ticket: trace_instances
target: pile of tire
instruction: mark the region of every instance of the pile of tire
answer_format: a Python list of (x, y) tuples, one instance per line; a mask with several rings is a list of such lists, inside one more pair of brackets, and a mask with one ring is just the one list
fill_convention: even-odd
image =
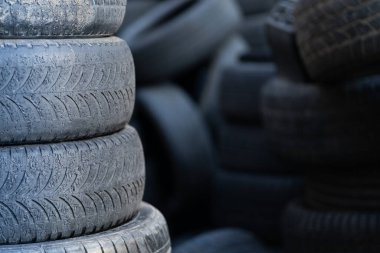
[[(289, 205), (284, 217), (283, 232), (286, 252), (323, 252), (327, 253), (348, 252), (379, 252), (380, 226), (379, 151), (378, 144), (380, 139), (379, 100), (380, 79), (378, 75), (380, 62), (377, 42), (380, 37), (378, 22), (380, 1), (316, 0), (284, 1), (278, 9), (277, 22), (283, 24), (276, 27), (276, 22), (272, 22), (270, 36), (275, 41), (287, 41), (287, 53), (278, 58), (280, 74), (265, 87), (262, 94), (262, 105), (265, 125), (270, 134), (273, 145), (280, 156), (303, 167), (306, 177), (306, 191), (304, 196)], [(292, 69), (286, 63), (290, 58), (294, 64)]]
[(113, 1), (65, 0), (58, 1), (48, 0), (40, 2), (30, 1), (1, 1), (0, 48), (0, 159), (0, 252), (14, 253), (79, 252), (139, 253), (146, 252), (165, 253), (170, 252), (170, 241), (166, 221), (159, 211), (150, 205), (142, 202), (145, 180), (144, 154), (139, 137), (135, 129), (127, 125), (133, 112), (135, 97), (135, 81), (134, 64), (130, 50), (125, 41), (112, 36), (122, 24), (128, 0)]

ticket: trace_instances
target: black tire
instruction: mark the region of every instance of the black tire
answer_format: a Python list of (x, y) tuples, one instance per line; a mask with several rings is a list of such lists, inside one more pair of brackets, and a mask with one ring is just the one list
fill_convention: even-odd
[(223, 252), (234, 253), (262, 253), (267, 252), (264, 248), (251, 233), (243, 230), (237, 229), (222, 229), (209, 232), (205, 232), (173, 248), (173, 253), (193, 253), (197, 252), (202, 253), (219, 253)]
[(157, 4), (160, 3), (156, 0), (129, 0), (128, 3), (127, 15), (126, 15), (120, 30), (121, 31), (138, 19), (151, 9)]
[(300, 55), (296, 40), (296, 34), (294, 26), (294, 10), (298, 1), (299, 0), (284, 0), (275, 5), (272, 10), (267, 21), (267, 32), (268, 42), (271, 48), (273, 58), (277, 66), (279, 75), (281, 75), (293, 81), (306, 81), (308, 79), (305, 68)]
[(131, 47), (135, 59), (137, 79), (139, 83), (144, 83), (158, 81), (164, 81), (174, 77), (199, 63), (212, 53), (235, 28), (240, 20), (240, 14), (238, 8), (234, 2), (229, 0), (205, 0), (201, 1), (183, 0), (169, 0), (160, 4), (137, 21), (125, 30), (120, 32), (120, 36), (128, 41)]
[(366, 79), (356, 80), (343, 86), (335, 87), (326, 87), (294, 82), (282, 78), (275, 79), (263, 89), (263, 106), (264, 124), (270, 132), (273, 145), (282, 157), (299, 162), (309, 165), (343, 167), (367, 166), (379, 163), (378, 148), (380, 123), (378, 116), (380, 112), (379, 97), (380, 77), (369, 77)]
[(227, 66), (234, 64), (239, 60), (240, 56), (249, 52), (249, 47), (241, 37), (237, 36), (233, 36), (227, 41), (221, 47), (211, 65), (211, 66), (203, 93), (202, 94), (200, 106), (202, 114), (203, 114), (208, 124), (213, 135), (215, 141), (217, 142), (217, 130), (223, 121), (223, 117), (221, 113), (220, 98), (220, 85), (222, 78), (223, 69)]
[(380, 205), (379, 201), (380, 195), (380, 188), (379, 171), (377, 167), (369, 168), (357, 167), (359, 168), (346, 170), (337, 170), (321, 171), (310, 174), (307, 179), (307, 187), (305, 199), (305, 202), (308, 206), (320, 209), (329, 210), (346, 210), (369, 211), (376, 211), (380, 210)]
[(135, 87), (134, 65), (131, 53), (126, 43), (118, 37), (96, 39), (36, 40), (2, 40), (0, 47), (0, 67), (1, 71), (0, 82), (0, 116), (2, 120), (0, 126), (0, 144), (12, 144), (66, 141), (108, 134), (122, 129), (131, 117), (134, 105)]
[(284, 163), (281, 159), (274, 154), (268, 137), (264, 129), (258, 127), (227, 124), (223, 124), (220, 128), (220, 134), (219, 157), (221, 165), (225, 169), (233, 171), (250, 172), (266, 174), (282, 174), (297, 171), (297, 168)]
[(15, 38), (57, 38), (80, 37), (96, 37), (109, 36), (117, 32), (123, 21), (126, 10), (127, 0), (109, 1), (101, 1), (81, 0), (77, 1), (65, 0), (58, 1), (50, 0), (46, 0), (42, 2), (1, 1), (0, 6), (0, 10), (2, 10), (0, 29), (0, 38), (4, 39)]
[(0, 235), (0, 244), (9, 244), (39, 242), (67, 238), (92, 233), (122, 224), (135, 215), (142, 199), (145, 181), (144, 158), (141, 142), (136, 131), (129, 126), (124, 130), (112, 135), (85, 140), (52, 144), (0, 147), (1, 166), (0, 171)]
[(237, 0), (237, 1), (241, 7), (242, 11), (247, 15), (260, 13), (265, 12), (269, 12), (272, 7), (278, 0), (264, 0), (266, 1), (260, 0)]
[(292, 253), (303, 253), (307, 252), (314, 253), (360, 253), (367, 252), (372, 253), (379, 252), (380, 248), (379, 242), (380, 236), (380, 213), (376, 212), (335, 211), (321, 211), (309, 208), (300, 202), (294, 202), (288, 208), (284, 217), (284, 232), (285, 252)]
[(88, 252), (126, 253), (141, 253), (145, 252), (156, 253), (171, 253), (170, 242), (168, 229), (164, 218), (160, 212), (153, 207), (147, 204), (142, 204), (141, 208), (137, 214), (132, 220), (125, 224), (107, 231), (81, 237), (55, 241), (7, 246), (6, 245), (0, 246), (0, 252), (14, 253), (12, 252), (35, 253), (59, 253), (63, 252), (67, 253)]
[[(161, 174), (165, 175), (164, 180), (161, 184), (166, 191), (165, 201), (158, 202), (156, 206), (165, 213), (169, 219), (173, 216), (180, 214), (180, 222), (185, 223), (194, 219), (192, 217), (206, 217), (205, 211), (209, 201), (209, 189), (215, 168), (215, 163), (212, 144), (205, 124), (196, 106), (182, 90), (173, 86), (167, 85), (161, 85), (157, 87), (144, 88), (139, 91), (137, 99), (137, 115), (141, 121), (142, 132), (144, 145), (147, 149), (152, 151), (157, 159), (157, 166)], [(183, 214), (189, 212), (191, 217), (183, 221)], [(196, 211), (193, 207), (194, 205), (198, 206)], [(177, 225), (173, 223), (173, 228)]]
[(250, 47), (251, 51), (256, 55), (260, 55), (269, 58), (272, 56), (271, 50), (268, 43), (266, 32), (266, 22), (268, 18), (268, 14), (260, 14), (256, 15), (250, 16), (242, 21), (239, 28), (239, 31), (242, 36), (247, 42)]
[(242, 55), (235, 63), (225, 67), (222, 71), (220, 83), (220, 103), (222, 114), (226, 121), (230, 122), (249, 123), (260, 124), (261, 120), (260, 99), (261, 90), (268, 81), (275, 76), (276, 72), (275, 64), (266, 58), (252, 56), (248, 55)]
[(220, 171), (216, 176), (212, 204), (212, 219), (215, 225), (221, 227), (231, 226), (234, 227), (240, 227), (251, 231), (256, 235), (267, 242), (277, 244), (281, 242), (281, 217), (287, 205), (291, 200), (300, 196), (303, 190), (303, 183), (301, 179), (291, 176), (265, 176), (243, 173)]
[(338, 80), (347, 80), (353, 77), (357, 77), (367, 75), (371, 73), (378, 74), (380, 58), (380, 50), (377, 45), (380, 38), (380, 28), (377, 24), (379, 17), (380, 6), (377, 1), (326, 0), (322, 2), (318, 0), (301, 0), (299, 3), (295, 13), (295, 22), (297, 30), (297, 38), (301, 53), (307, 69), (312, 79), (316, 81), (325, 82), (332, 84)]

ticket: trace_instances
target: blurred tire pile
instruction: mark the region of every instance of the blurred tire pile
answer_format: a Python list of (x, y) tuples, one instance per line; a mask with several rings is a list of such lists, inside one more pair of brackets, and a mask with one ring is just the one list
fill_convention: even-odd
[(0, 253), (76, 253), (80, 252), (137, 253), (147, 252), (164, 253), (171, 252), (169, 234), (165, 219), (160, 212), (150, 205), (142, 202), (145, 180), (145, 170), (144, 155), (139, 135), (133, 127), (127, 125), (132, 115), (135, 99), (135, 75), (133, 59), (127, 43), (118, 37), (113, 37), (122, 23), (126, 9), (127, 1), (47, 0), (42, 2), (32, 1), (1, 1), (0, 44), (0, 151)]

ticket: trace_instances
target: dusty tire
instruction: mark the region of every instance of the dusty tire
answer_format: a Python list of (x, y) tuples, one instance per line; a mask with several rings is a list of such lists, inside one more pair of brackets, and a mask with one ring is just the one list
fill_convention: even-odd
[(0, 174), (0, 217), (2, 217), (0, 224), (0, 244), (9, 244), (39, 242), (67, 238), (92, 233), (122, 224), (135, 215), (140, 204), (143, 194), (145, 179), (144, 157), (141, 143), (137, 133), (133, 128), (128, 127), (124, 130), (112, 135), (85, 140), (60, 143), (1, 147), (0, 152), (1, 165)]
[(0, 68), (1, 72), (0, 79), (0, 116), (2, 120), (0, 126), (0, 144), (11, 144), (66, 141), (108, 134), (122, 129), (131, 117), (134, 105), (135, 87), (134, 65), (131, 53), (126, 43), (121, 39), (114, 37), (97, 39), (36, 40), (3, 40), (0, 45)]
[(127, 29), (118, 34), (129, 42), (135, 59), (136, 69), (136, 73), (139, 83), (147, 83), (157, 81), (166, 81), (189, 69), (203, 60), (214, 51), (233, 30), (240, 20), (240, 13), (238, 8), (234, 2), (229, 0), (205, 0), (201, 1), (183, 0), (171, 0), (162, 3), (150, 11)]
[(142, 204), (141, 208), (135, 217), (127, 223), (118, 227), (105, 231), (81, 237), (55, 241), (40, 243), (23, 244), (23, 245), (0, 246), (0, 252), (14, 253), (18, 252), (29, 253), (56, 253), (63, 252), (67, 253), (88, 252), (126, 253), (140, 253), (144, 252), (159, 253), (170, 253), (170, 241), (168, 229), (164, 218), (160, 212), (153, 207), (147, 204)]
[(246, 55), (241, 55), (238, 61), (226, 67), (222, 70), (220, 84), (220, 99), (219, 103), (221, 107), (223, 117), (226, 121), (231, 122), (250, 123), (259, 124), (261, 121), (260, 100), (261, 90), (269, 80), (275, 76), (276, 72), (276, 66), (265, 57), (262, 59), (254, 56)]
[(271, 48), (273, 59), (277, 66), (279, 75), (283, 76), (294, 81), (305, 81), (308, 79), (304, 65), (300, 55), (296, 40), (296, 33), (294, 25), (294, 10), (298, 1), (299, 0), (283, 0), (274, 6), (267, 20), (267, 25), (266, 30), (269, 44)]
[(359, 1), (343, 0), (339, 1), (333, 0), (322, 1), (316, 0), (300, 0), (295, 13), (295, 22), (297, 30), (297, 39), (301, 54), (311, 78), (316, 81), (333, 83), (337, 80), (347, 80), (353, 77), (363, 76), (372, 73), (378, 73), (380, 58), (380, 49), (377, 45), (380, 38), (380, 28), (378, 24), (380, 6), (378, 1)]
[(13, 38), (57, 38), (80, 37), (96, 37), (109, 36), (117, 32), (123, 21), (126, 10), (127, 0), (107, 1), (102, 1), (80, 0), (75, 1), (67, 0), (56, 1), (52, 0), (40, 1), (2, 1), (0, 4), (1, 15), (0, 30), (0, 38), (4, 39)]
[(303, 188), (303, 182), (299, 177), (287, 176), (271, 176), (223, 171), (216, 173), (215, 185), (213, 193), (212, 206), (212, 220), (214, 224), (219, 227), (240, 227), (248, 230), (267, 242), (277, 244), (281, 242), (281, 220), (283, 212), (288, 204), (292, 199), (297, 198), (302, 194)]
[(279, 154), (285, 158), (293, 161), (311, 165), (340, 167), (345, 168), (359, 166), (367, 166), (380, 163), (380, 158), (377, 151), (380, 140), (379, 128), (380, 122), (377, 118), (380, 112), (379, 97), (380, 77), (369, 77), (365, 79), (356, 80), (339, 87), (323, 87), (316, 85), (293, 82), (282, 78), (273, 79), (263, 90), (262, 104), (264, 123), (270, 133), (273, 144)]
[(183, 243), (178, 246), (173, 248), (173, 253), (193, 253), (197, 252), (201, 253), (219, 253), (223, 252), (234, 253), (246, 253), (250, 252), (261, 253), (267, 252), (264, 248), (251, 233), (243, 230), (237, 229), (222, 229), (209, 232), (205, 232)]
[(372, 253), (379, 252), (380, 248), (379, 242), (380, 236), (380, 213), (376, 212), (335, 211), (322, 211), (310, 208), (306, 206), (301, 202), (294, 202), (288, 208), (284, 216), (284, 232), (285, 252), (290, 253), (303, 253), (307, 252), (314, 253), (336, 253), (340, 252), (355, 253), (369, 252)]

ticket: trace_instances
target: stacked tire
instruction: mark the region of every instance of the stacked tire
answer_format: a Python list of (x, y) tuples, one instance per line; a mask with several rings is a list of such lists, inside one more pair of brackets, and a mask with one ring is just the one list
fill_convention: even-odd
[[(214, 105), (215, 110), (207, 114), (212, 129), (215, 133), (214, 138), (217, 147), (219, 166), (214, 182), (211, 213), (213, 224), (219, 227), (239, 227), (249, 230), (268, 243), (277, 244), (281, 243), (281, 218), (287, 204), (294, 198), (298, 197), (302, 191), (303, 182), (295, 167), (282, 161), (272, 152), (270, 144), (262, 125), (262, 120), (260, 110), (260, 100), (261, 88), (277, 74), (275, 63), (261, 50), (256, 48), (260, 53), (253, 51), (241, 37), (233, 37), (221, 50), (215, 61), (210, 80), (210, 94), (213, 93), (217, 102)], [(207, 93), (202, 106), (207, 109), (212, 104), (210, 98)]]
[[(305, 196), (289, 205), (284, 218), (283, 228), (286, 252), (378, 252), (380, 208), (379, 210), (378, 167), (379, 163), (378, 148), (380, 121), (376, 118), (379, 113), (379, 81), (377, 64), (379, 63), (378, 52), (375, 41), (379, 38), (380, 34), (375, 22), (378, 18), (379, 1), (329, 1), (299, 0), (294, 10), (293, 50), (293, 61), (298, 61), (297, 70), (303, 69), (303, 75), (299, 70), (296, 78), (280, 76), (272, 81), (263, 91), (263, 109), (266, 127), (270, 131), (273, 142), (280, 156), (304, 167), (307, 179)], [(296, 73), (293, 68), (292, 74)]]
[(135, 86), (134, 65), (131, 53), (125, 41), (112, 36), (122, 23), (126, 9), (127, 1), (102, 2), (82, 0), (74, 1), (47, 1), (43, 3), (1, 2), (0, 8), (4, 10), (0, 27), (0, 66), (1, 70), (0, 87), (0, 112), (2, 119), (0, 126), (0, 193), (0, 252), (113, 252), (117, 253), (132, 252), (170, 252), (170, 241), (165, 219), (154, 207), (142, 202), (145, 180), (144, 154), (138, 134), (132, 127), (126, 126), (132, 114), (135, 100)]

